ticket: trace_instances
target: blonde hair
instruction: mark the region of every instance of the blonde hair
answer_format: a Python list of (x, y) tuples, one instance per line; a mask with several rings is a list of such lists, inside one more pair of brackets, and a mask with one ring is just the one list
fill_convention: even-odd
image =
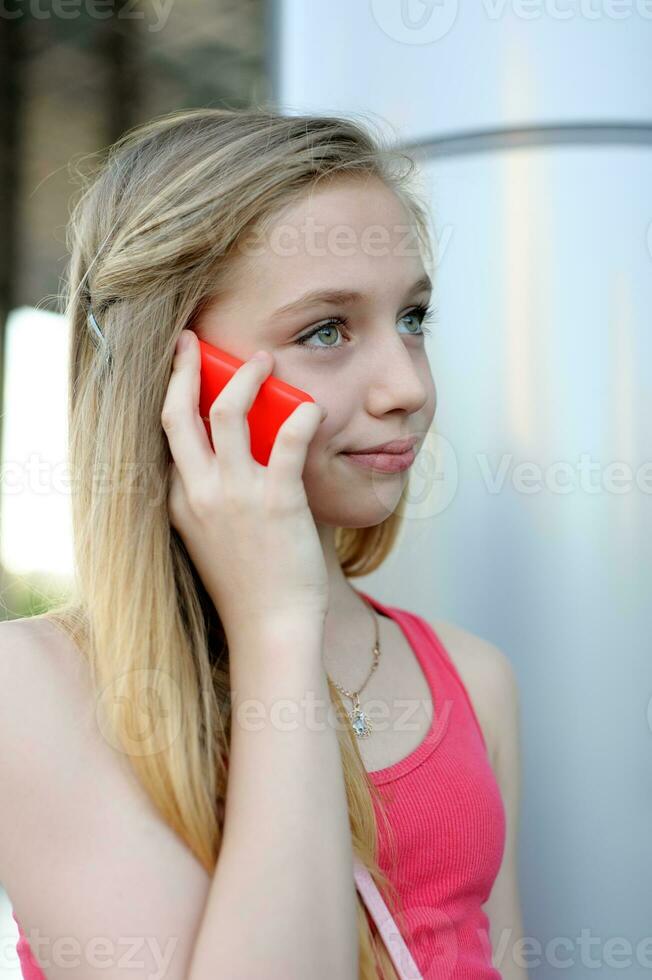
[[(82, 192), (73, 209), (66, 239), (70, 253), (63, 304), (70, 326), (68, 414), (69, 460), (73, 481), (74, 580), (70, 596), (44, 614), (73, 638), (89, 665), (106, 732), (128, 757), (137, 777), (162, 816), (212, 876), (221, 850), (229, 747), (229, 658), (220, 618), (167, 514), (167, 493), (170, 450), (160, 419), (178, 334), (228, 284), (234, 250), (251, 229), (263, 226), (280, 207), (298, 200), (324, 180), (378, 177), (402, 197), (413, 215), (424, 252), (430, 258), (428, 211), (406, 185), (416, 163), (351, 120), (334, 117), (285, 116), (269, 108), (239, 110), (209, 108), (172, 112), (128, 132), (113, 145), (95, 173), (81, 176)], [(400, 924), (402, 912), (395, 890), (377, 864), (376, 802), (390, 832), (379, 791), (368, 777), (339, 693), (328, 680), (336, 715), (354, 851), (366, 866)], [(375, 527), (335, 529), (337, 553), (345, 575), (366, 576), (382, 563), (395, 543), (402, 519), (396, 511)], [(360, 980), (397, 980), (389, 955), (358, 895)], [(167, 710), (157, 712), (155, 740), (145, 745), (134, 733), (133, 719), (120, 705), (138, 705), (143, 677)], [(104, 357), (86, 320), (90, 305), (101, 326), (111, 358)]]

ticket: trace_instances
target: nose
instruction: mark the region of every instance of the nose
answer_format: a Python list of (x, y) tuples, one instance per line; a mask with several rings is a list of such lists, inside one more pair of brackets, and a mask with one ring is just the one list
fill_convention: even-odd
[(407, 346), (401, 335), (395, 334), (383, 342), (377, 342), (369, 359), (366, 390), (369, 410), (374, 414), (380, 415), (393, 410), (401, 410), (409, 414), (417, 412), (424, 407), (434, 386), (427, 355), (422, 349)]

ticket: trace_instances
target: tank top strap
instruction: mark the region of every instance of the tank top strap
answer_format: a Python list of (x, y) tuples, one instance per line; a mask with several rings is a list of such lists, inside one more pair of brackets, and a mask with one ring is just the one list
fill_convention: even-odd
[(368, 594), (358, 589), (358, 593), (378, 609), (397, 621), (402, 621), (410, 624), (410, 634), (415, 632), (421, 639), (423, 645), (419, 648), (434, 652), (436, 665), (428, 658), (419, 657), (431, 676), (437, 672), (439, 664), (443, 669), (438, 671), (440, 685), (448, 680), (461, 695), (468, 708), (472, 720), (486, 751), (487, 749), (485, 737), (474, 707), (465, 684), (460, 676), (459, 672), (445, 646), (435, 630), (428, 621), (418, 614), (409, 610), (382, 603)]
[(485, 737), (474, 707), (465, 684), (455, 664), (445, 646), (432, 626), (422, 617), (415, 613), (407, 612), (409, 616), (418, 623), (422, 631), (432, 645), (438, 656), (455, 685), (460, 691), (467, 705), (480, 737), (485, 750), (487, 749)]

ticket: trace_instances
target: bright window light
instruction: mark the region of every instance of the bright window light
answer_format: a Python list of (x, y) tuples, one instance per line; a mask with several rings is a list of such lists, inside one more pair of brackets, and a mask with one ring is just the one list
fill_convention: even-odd
[(8, 317), (5, 369), (1, 496), (1, 560), (9, 572), (20, 575), (36, 572), (63, 576), (72, 575), (72, 540), (70, 475), (67, 457), (67, 431), (68, 323), (61, 315), (22, 306), (14, 311)]

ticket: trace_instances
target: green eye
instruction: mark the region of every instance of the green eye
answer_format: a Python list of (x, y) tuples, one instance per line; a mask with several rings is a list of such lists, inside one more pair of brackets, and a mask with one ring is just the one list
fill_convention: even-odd
[[(312, 338), (331, 328), (349, 327), (349, 317), (341, 317), (334, 317), (318, 325), (307, 334), (295, 340), (294, 343), (299, 346), (305, 346), (311, 350), (317, 350), (340, 349), (343, 345), (326, 344), (325, 346), (314, 346), (306, 343)], [(424, 321), (436, 319), (437, 310), (420, 304), (407, 311), (400, 319), (412, 318), (416, 319), (419, 329), (418, 331), (410, 331), (410, 335), (418, 337), (431, 335), (431, 330), (423, 325)]]

